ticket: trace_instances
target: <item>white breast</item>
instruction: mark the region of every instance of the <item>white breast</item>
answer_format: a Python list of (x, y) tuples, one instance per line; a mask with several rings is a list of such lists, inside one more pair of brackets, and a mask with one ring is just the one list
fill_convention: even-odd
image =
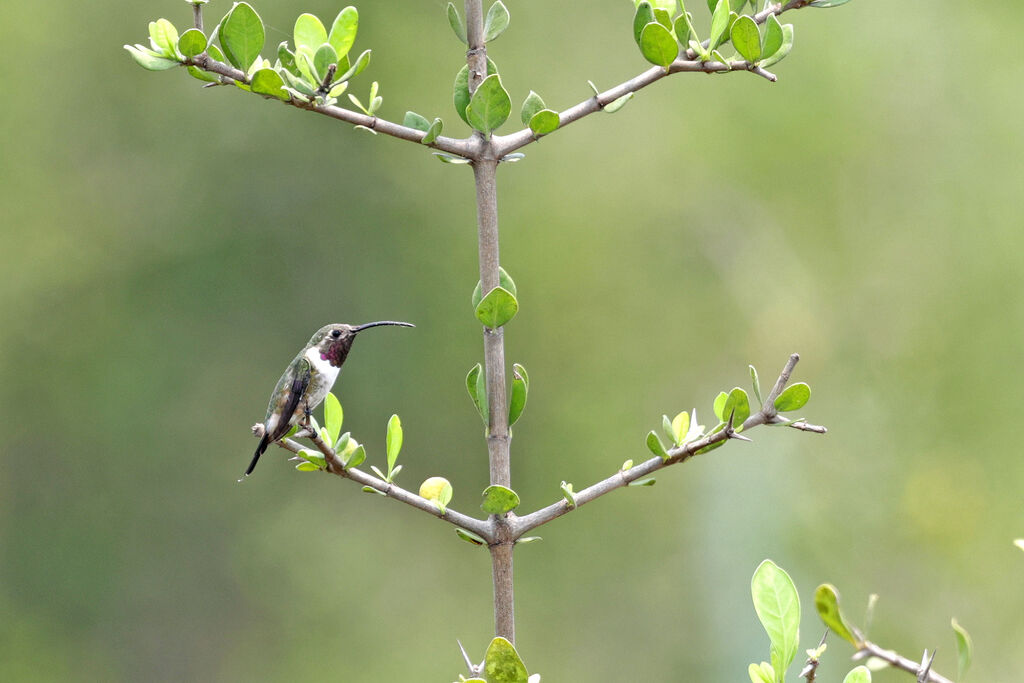
[(305, 356), (311, 365), (312, 375), (307, 393), (310, 410), (314, 408), (321, 403), (333, 386), (341, 368), (332, 366), (329, 361), (322, 359), (318, 350), (314, 346), (306, 352)]

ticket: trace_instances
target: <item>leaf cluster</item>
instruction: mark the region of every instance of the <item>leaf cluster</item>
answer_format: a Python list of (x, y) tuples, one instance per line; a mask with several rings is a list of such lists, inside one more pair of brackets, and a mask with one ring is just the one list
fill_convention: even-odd
[[(682, 0), (640, 0), (636, 5), (633, 23), (634, 38), (644, 58), (651, 63), (669, 70), (673, 63), (688, 50), (702, 62), (716, 62), (727, 66), (740, 58), (750, 65), (766, 67), (778, 62), (788, 55), (793, 45), (793, 28), (791, 24), (781, 25), (773, 13), (768, 15), (763, 36), (755, 17), (742, 13), (749, 0), (739, 0), (735, 10), (730, 9), (730, 0), (708, 0), (711, 17), (707, 40), (701, 39), (694, 25), (693, 15), (686, 10)], [(735, 50), (728, 58), (722, 48), (730, 40)], [(756, 2), (750, 2), (752, 8), (756, 9)]]

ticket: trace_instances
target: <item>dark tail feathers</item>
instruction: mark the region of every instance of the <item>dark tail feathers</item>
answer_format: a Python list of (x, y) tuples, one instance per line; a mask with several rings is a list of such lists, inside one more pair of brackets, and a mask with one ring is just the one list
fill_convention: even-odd
[(261, 455), (266, 451), (269, 445), (269, 434), (264, 434), (244, 475), (247, 477), (253, 472)]

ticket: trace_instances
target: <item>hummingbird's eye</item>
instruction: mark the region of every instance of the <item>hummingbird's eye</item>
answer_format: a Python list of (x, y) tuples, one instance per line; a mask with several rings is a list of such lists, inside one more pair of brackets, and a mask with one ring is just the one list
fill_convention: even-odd
[(331, 336), (336, 339), (340, 337), (341, 335), (341, 331), (336, 329), (331, 332)]

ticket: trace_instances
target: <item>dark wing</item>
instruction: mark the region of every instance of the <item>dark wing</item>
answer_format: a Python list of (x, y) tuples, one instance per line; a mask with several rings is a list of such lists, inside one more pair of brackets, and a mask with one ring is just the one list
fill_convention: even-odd
[[(303, 356), (299, 356), (292, 364), (279, 383), (275, 391), (275, 399), (271, 403), (271, 412), (278, 412), (280, 418), (269, 433), (269, 441), (273, 442), (283, 437), (291, 429), (291, 419), (308, 387), (311, 377), (311, 367), (309, 361)], [(279, 412), (274, 410), (280, 408)]]
[[(292, 363), (279, 382), (271, 399), (265, 424), (266, 430), (245, 473), (247, 477), (254, 469), (260, 457), (271, 443), (283, 437), (291, 427), (290, 420), (309, 384), (311, 373), (309, 361), (300, 355)], [(282, 408), (278, 418), (273, 417), (278, 407)]]

